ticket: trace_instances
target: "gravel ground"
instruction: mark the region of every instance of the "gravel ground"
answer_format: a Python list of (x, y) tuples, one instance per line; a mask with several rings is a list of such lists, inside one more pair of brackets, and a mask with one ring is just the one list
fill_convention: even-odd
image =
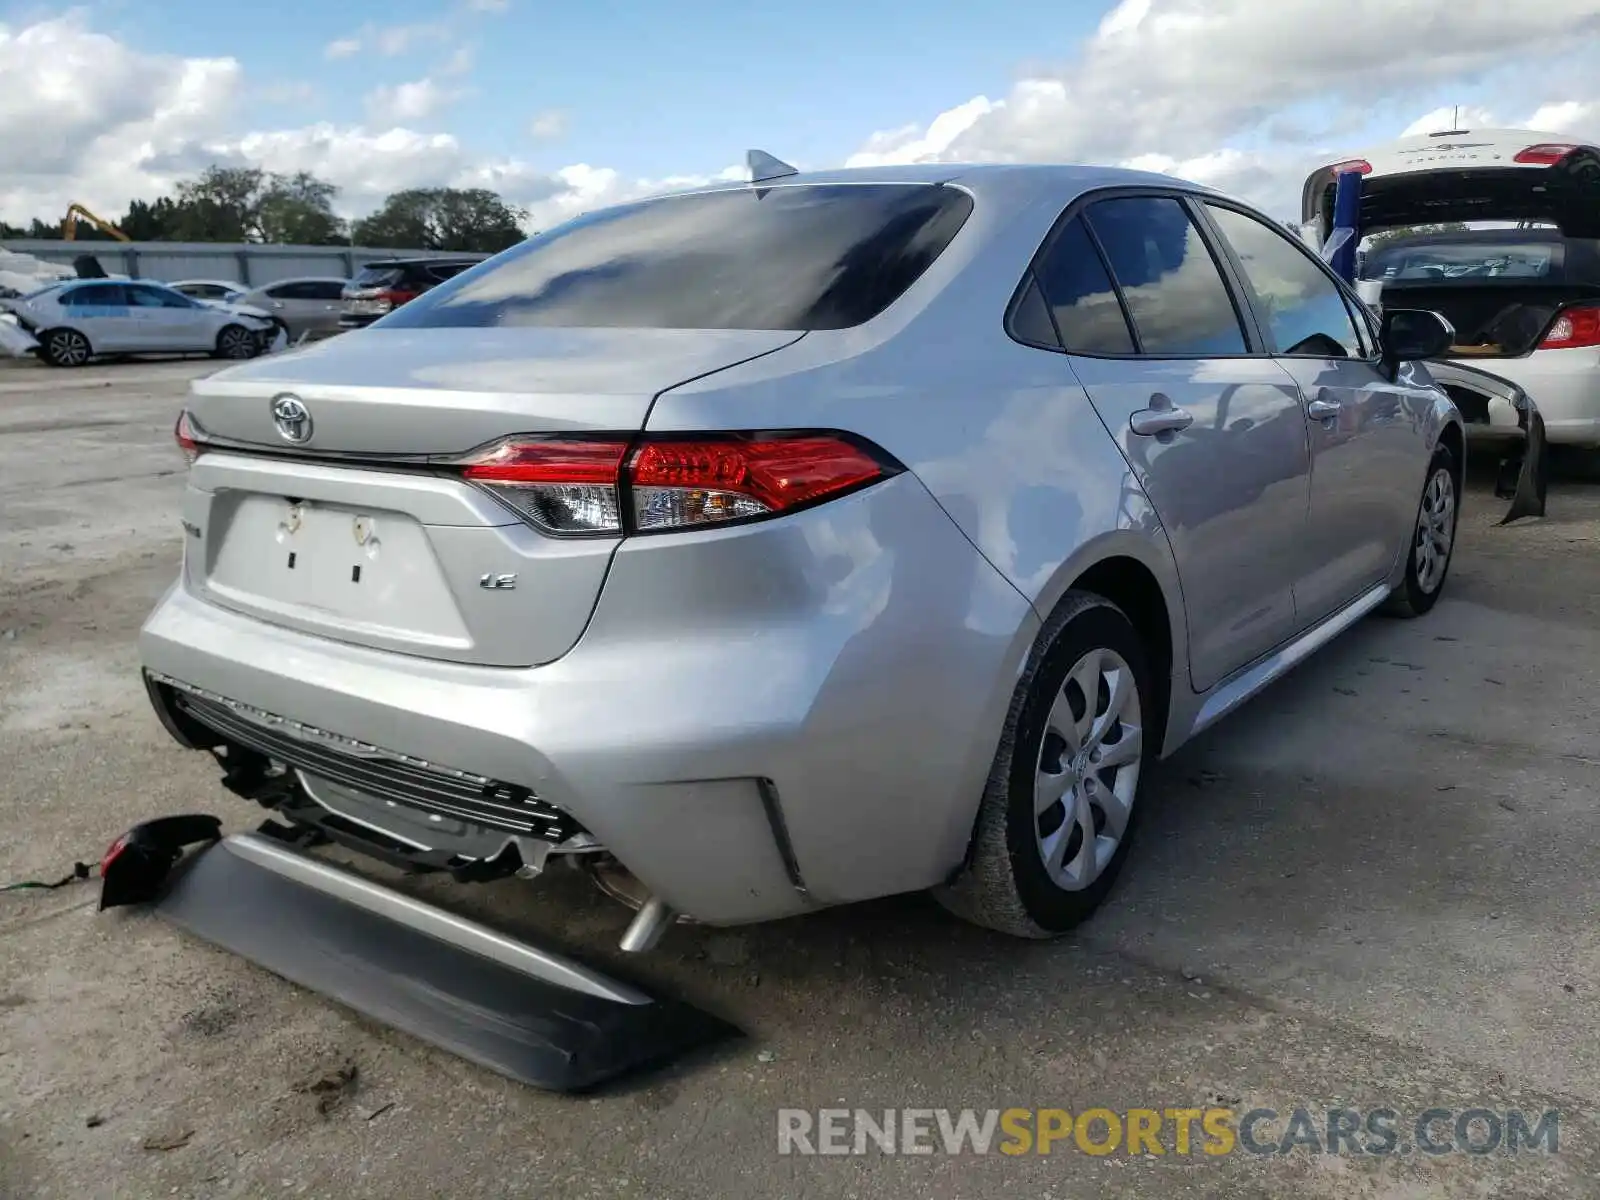
[[(1113, 903), (1074, 940), (1022, 946), (957, 925), (916, 896), (736, 932), (679, 927), (639, 968), (651, 984), (732, 1017), (750, 1034), (742, 1043), (597, 1098), (560, 1098), (521, 1088), (361, 1019), (136, 913), (96, 914), (89, 886), (0, 896), (0, 1196), (591, 1196), (1478, 1197), (1600, 1194), (1600, 1039), (1599, 747), (1591, 707), (1600, 668), (1600, 488), (1559, 481), (1546, 519), (1497, 528), (1503, 505), (1476, 479), (1446, 600), (1423, 622), (1371, 620), (1153, 774), (1143, 836)], [(209, 761), (172, 747), (149, 713), (135, 674), (134, 631), (175, 571), (181, 470), (169, 436), (185, 382), (212, 364), (162, 362), (54, 373), (28, 364), (0, 367), (0, 804), (12, 834), (0, 843), (0, 880), (57, 876), (139, 818), (186, 809), (214, 810), (242, 828), (251, 815), (217, 788)], [(1392, 1109), (1407, 1123), (1427, 1108), (1562, 1110), (1558, 1153), (1090, 1155), (779, 1156), (778, 1108), (1158, 1108), (1204, 1106)], [(608, 962), (626, 914), (577, 879), (415, 890)], [(325, 1091), (313, 1082), (352, 1065), (354, 1077)]]

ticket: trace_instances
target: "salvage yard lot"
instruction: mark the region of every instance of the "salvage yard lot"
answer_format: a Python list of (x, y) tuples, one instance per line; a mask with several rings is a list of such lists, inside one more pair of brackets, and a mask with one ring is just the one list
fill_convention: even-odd
[[(1114, 900), (1077, 938), (1021, 945), (965, 927), (914, 896), (743, 931), (680, 927), (634, 968), (652, 984), (730, 1016), (752, 1035), (721, 1052), (597, 1099), (534, 1093), (369, 1023), (138, 914), (96, 914), (91, 886), (0, 896), (0, 1196), (681, 1196), (1254, 1196), (1591, 1195), (1600, 1187), (1600, 806), (1594, 702), (1600, 680), (1600, 488), (1558, 480), (1546, 520), (1495, 528), (1503, 507), (1477, 470), (1445, 600), (1417, 623), (1371, 619), (1154, 773), (1144, 828)], [(181, 462), (169, 435), (187, 380), (216, 367), (203, 362), (134, 364), (56, 373), (26, 363), (0, 368), (0, 881), (58, 876), (138, 819), (183, 810), (213, 811), (243, 829), (254, 814), (220, 790), (211, 761), (173, 747), (150, 713), (136, 675), (135, 630), (176, 569)], [(1562, 1110), (1558, 1153), (1333, 1158), (1314, 1154), (1089, 1158), (1064, 1143), (1052, 1157), (779, 1157), (778, 1108), (1200, 1107), (1275, 1108)], [(611, 964), (627, 913), (566, 873), (533, 885), (405, 886)]]

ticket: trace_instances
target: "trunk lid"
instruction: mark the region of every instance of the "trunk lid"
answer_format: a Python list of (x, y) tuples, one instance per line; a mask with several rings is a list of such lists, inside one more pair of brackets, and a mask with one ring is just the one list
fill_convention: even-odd
[[(573, 432), (637, 432), (660, 391), (792, 344), (799, 332), (460, 328), (361, 332), (227, 370), (194, 384), (188, 410), (202, 435), (220, 445), (201, 454), (191, 471), (185, 506), (187, 587), (215, 604), (303, 632), (384, 650), (483, 665), (526, 666), (553, 661), (571, 648), (587, 624), (619, 537), (558, 538), (537, 531), (503, 503), (436, 462), (508, 435)], [(288, 441), (274, 417), (274, 403), (292, 394), (309, 418), (300, 442)]]
[[(803, 335), (792, 331), (527, 328), (445, 328), (390, 330), (380, 327), (327, 340), (293, 353), (254, 360), (193, 383), (189, 411), (211, 436), (279, 451), (301, 449), (309, 453), (402, 456), (455, 454), (508, 434), (574, 431), (638, 431), (656, 394), (682, 383), (780, 349)], [(305, 405), (313, 420), (310, 438), (298, 446), (285, 440), (273, 422), (273, 399), (289, 392)]]

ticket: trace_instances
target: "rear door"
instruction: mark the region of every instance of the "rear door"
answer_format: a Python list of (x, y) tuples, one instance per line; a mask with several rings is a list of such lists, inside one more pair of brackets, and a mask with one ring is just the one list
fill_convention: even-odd
[(337, 324), (340, 284), (314, 280), (296, 280), (273, 285), (264, 289), (271, 309), (287, 327), (291, 337), (297, 337), (306, 330)]
[(1302, 628), (1321, 620), (1389, 576), (1409, 536), (1429, 454), (1417, 421), (1420, 403), (1431, 397), (1384, 378), (1369, 327), (1354, 320), (1348, 300), (1332, 273), (1303, 246), (1252, 213), (1216, 200), (1202, 205), (1236, 263), (1261, 328), (1282, 366), (1294, 377), (1305, 403), (1311, 450), (1310, 497), (1304, 539), (1299, 545), (1295, 597)]
[(129, 352), (139, 348), (136, 324), (133, 320), (124, 285), (117, 283), (94, 283), (71, 288), (63, 294), (60, 303), (75, 324), (79, 325), (96, 353)]
[(1180, 197), (1141, 192), (1097, 199), (1060, 226), (1034, 271), (1077, 375), (1160, 516), (1175, 555), (1187, 610), (1192, 684), (1201, 692), (1286, 640), (1294, 632), (1293, 568), (1307, 505), (1308, 453), (1298, 391), (1286, 373), (1254, 344), (1216, 259)]

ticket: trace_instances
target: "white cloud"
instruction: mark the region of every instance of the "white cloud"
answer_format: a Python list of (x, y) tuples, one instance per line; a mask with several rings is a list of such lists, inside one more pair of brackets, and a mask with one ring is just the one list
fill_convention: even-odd
[(567, 117), (562, 110), (546, 110), (536, 114), (530, 121), (528, 128), (530, 135), (536, 139), (545, 140), (559, 137), (566, 131)]
[(419, 46), (430, 44), (449, 36), (449, 28), (443, 22), (425, 22), (385, 25), (368, 22), (358, 32), (330, 41), (324, 49), (325, 56), (335, 60), (349, 58), (366, 51), (389, 57), (402, 55)]
[(466, 0), (466, 6), (469, 11), (493, 14), (502, 14), (509, 10), (510, 5), (509, 0)]
[(1558, 133), (1578, 133), (1589, 135), (1600, 129), (1600, 101), (1583, 102), (1570, 100), (1544, 104), (1529, 117), (1526, 123), (1527, 127), (1536, 131)]
[(366, 108), (372, 122), (377, 126), (394, 125), (426, 121), (457, 100), (464, 94), (461, 90), (444, 87), (429, 77), (394, 85), (379, 86), (365, 97)]
[[(980, 96), (946, 110), (927, 124), (873, 135), (852, 160), (861, 163), (961, 160), (1155, 162), (1211, 176), (1210, 182), (1281, 208), (1296, 201), (1304, 168), (1337, 146), (1350, 131), (1378, 122), (1396, 137), (1403, 125), (1381, 119), (1384, 112), (1416, 110), (1443, 89), (1502, 89), (1517, 97), (1541, 97), (1557, 59), (1574, 66), (1568, 79), (1584, 80), (1590, 94), (1582, 100), (1558, 93), (1540, 113), (1547, 121), (1595, 124), (1592, 101), (1600, 90), (1600, 0), (1549, 0), (1536, 6), (1474, 5), (1448, 0), (1351, 0), (1339, 6), (1312, 0), (1124, 0), (1107, 14), (1073, 61), (1020, 80), (999, 101)], [(1450, 119), (1446, 108), (1420, 119), (1419, 126)]]
[[(1448, 122), (1457, 102), (1464, 117), (1567, 134), (1600, 132), (1600, 0), (1548, 0), (1518, 9), (1441, 0), (1352, 0), (1340, 9), (1312, 0), (1126, 0), (1110, 10), (1069, 63), (1032, 71), (1003, 93), (960, 98), (931, 119), (864, 137), (850, 164), (980, 159), (1117, 162), (1185, 175), (1262, 202), (1277, 216), (1293, 216), (1305, 170), (1328, 156), (1401, 134), (1414, 113), (1418, 129)], [(611, 167), (580, 162), (551, 171), (514, 157), (490, 158), (451, 133), (423, 131), (461, 97), (473, 54), (461, 38), (467, 10), (502, 11), (499, 0), (456, 0), (437, 21), (387, 26), (368, 24), (324, 48), (328, 56), (419, 57), (410, 81), (371, 92), (364, 120), (291, 127), (282, 105), (263, 103), (271, 82), (250, 83), (234, 58), (187, 58), (138, 50), (96, 29), (82, 11), (0, 31), (0, 218), (55, 217), (73, 200), (113, 216), (134, 196), (154, 197), (213, 162), (252, 164), (276, 171), (311, 170), (342, 188), (340, 211), (360, 216), (399, 187), (446, 185), (491, 187), (529, 209), (534, 229), (605, 204), (724, 177), (743, 178), (743, 170), (639, 180)], [(555, 109), (529, 117), (527, 134), (544, 140), (565, 132), (565, 114)], [(280, 84), (282, 100), (298, 99), (295, 89)]]
[(462, 45), (453, 50), (451, 54), (439, 67), (436, 74), (442, 77), (449, 78), (464, 76), (470, 74), (475, 64), (475, 51), (471, 45)]

